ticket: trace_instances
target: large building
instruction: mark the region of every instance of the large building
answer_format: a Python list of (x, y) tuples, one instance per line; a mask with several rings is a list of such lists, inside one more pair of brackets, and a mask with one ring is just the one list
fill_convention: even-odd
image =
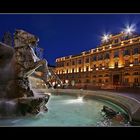
[(57, 58), (56, 61), (56, 72), (62, 81), (74, 86), (81, 87), (94, 87), (111, 88), (115, 85), (119, 85), (123, 87), (135, 87), (140, 86), (140, 35), (136, 35), (124, 32), (119, 33), (121, 34), (110, 35), (106, 35), (104, 36), (100, 45), (94, 49), (88, 50), (90, 51), (85, 51), (77, 55), (65, 56), (66, 57)]

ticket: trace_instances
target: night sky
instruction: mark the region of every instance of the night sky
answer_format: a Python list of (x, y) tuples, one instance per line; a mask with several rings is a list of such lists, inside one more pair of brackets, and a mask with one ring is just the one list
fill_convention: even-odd
[(2, 38), (3, 33), (7, 31), (14, 33), (15, 29), (22, 29), (34, 34), (38, 36), (40, 40), (39, 45), (41, 47), (45, 49), (44, 56), (48, 61), (50, 64), (54, 65), (55, 63), (55, 59), (59, 57), (64, 56), (75, 54), (94, 48), (98, 45), (99, 45), (101, 40), (101, 36), (105, 33), (118, 33), (128, 24), (136, 24), (138, 34), (139, 32), (140, 34), (140, 15), (136, 14), (8, 14), (3, 14), (5, 15), (0, 15), (0, 38)]

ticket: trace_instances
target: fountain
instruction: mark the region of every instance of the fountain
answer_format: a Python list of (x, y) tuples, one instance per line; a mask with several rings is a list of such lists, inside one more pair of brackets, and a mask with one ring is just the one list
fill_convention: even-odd
[(16, 115), (37, 114), (41, 111), (47, 111), (46, 103), (48, 102), (50, 95), (51, 94), (35, 94), (33, 90), (31, 90), (29, 79), (29, 76), (33, 74), (38, 68), (41, 68), (42, 75), (41, 77), (47, 85), (48, 81), (46, 72), (47, 73), (48, 72), (47, 61), (44, 59), (39, 59), (36, 55), (34, 51), (35, 46), (36, 47), (39, 40), (38, 37), (35, 36), (23, 30), (16, 30), (15, 34), (14, 35), (14, 47), (8, 45), (4, 43), (0, 42), (0, 75), (1, 79), (0, 84), (0, 116), (2, 117)]
[(75, 99), (70, 99), (65, 102), (68, 104), (79, 104), (84, 103), (83, 98), (83, 96), (80, 96)]

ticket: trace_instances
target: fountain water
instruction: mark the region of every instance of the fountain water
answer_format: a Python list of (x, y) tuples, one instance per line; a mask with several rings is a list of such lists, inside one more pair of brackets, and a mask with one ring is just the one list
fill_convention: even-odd
[(0, 42), (0, 75), (1, 79), (0, 84), (0, 99), (1, 97), (0, 106), (0, 115), (3, 116), (11, 114), (9, 115), (21, 115), (32, 114), (36, 114), (41, 110), (47, 111), (46, 104), (48, 102), (49, 98), (49, 94), (34, 96), (34, 93), (30, 86), (29, 77), (31, 75), (35, 72), (35, 70), (41, 67), (42, 77), (41, 77), (45, 82), (47, 85), (47, 80), (46, 74), (48, 70), (47, 62), (45, 59), (41, 60), (35, 55), (33, 48), (36, 47), (37, 43), (39, 40), (37, 37), (25, 31), (21, 30), (16, 30), (15, 34), (14, 35), (14, 48), (5, 44)]
[(68, 104), (73, 104), (84, 103), (83, 98), (83, 96), (79, 96), (79, 97), (75, 99), (72, 99), (66, 100), (67, 105)]

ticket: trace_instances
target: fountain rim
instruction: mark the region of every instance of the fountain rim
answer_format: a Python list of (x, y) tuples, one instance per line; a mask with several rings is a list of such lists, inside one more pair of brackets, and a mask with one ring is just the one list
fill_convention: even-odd
[(125, 110), (128, 115), (129, 121), (132, 125), (140, 125), (140, 102), (137, 100), (133, 98), (126, 96), (121, 95), (115, 92), (103, 91), (99, 90), (97, 91), (93, 90), (73, 89), (48, 89), (47, 91), (51, 93), (51, 94), (60, 95), (64, 95), (83, 96), (96, 99), (101, 99), (107, 101), (109, 101), (119, 106), (123, 109)]

